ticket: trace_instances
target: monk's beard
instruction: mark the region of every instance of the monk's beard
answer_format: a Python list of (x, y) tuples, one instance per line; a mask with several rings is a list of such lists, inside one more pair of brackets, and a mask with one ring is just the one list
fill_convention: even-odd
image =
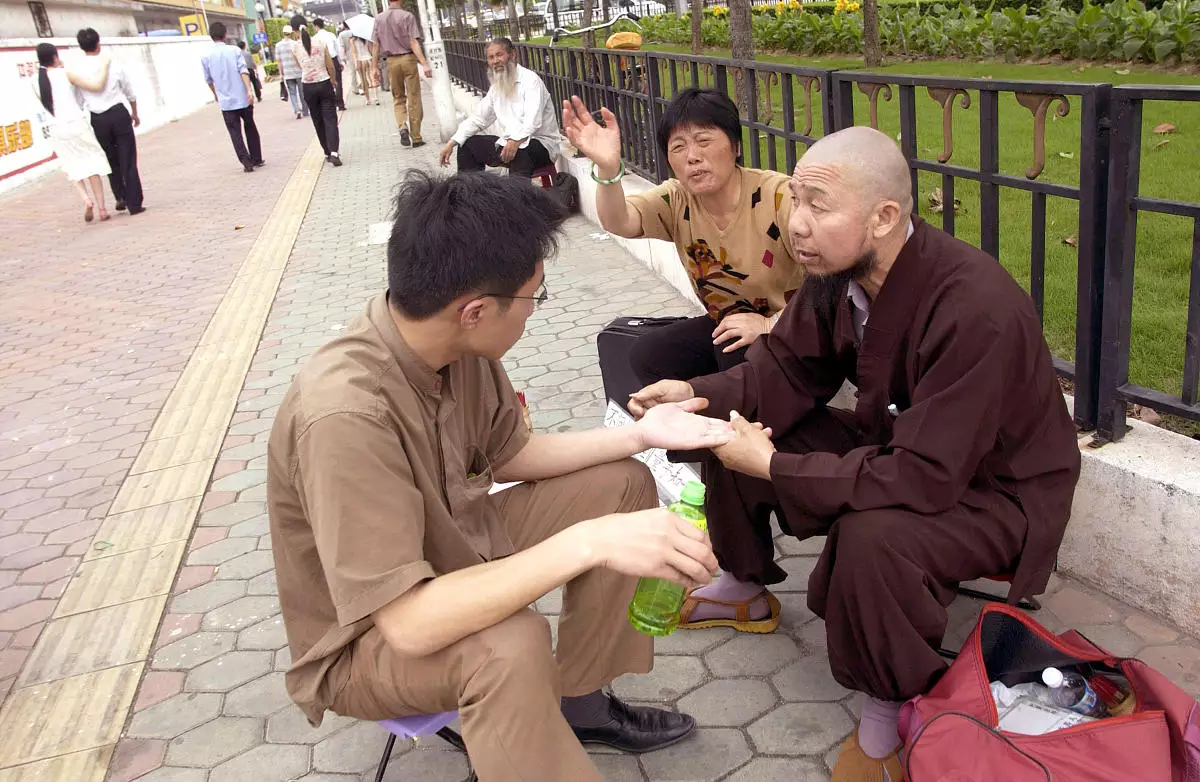
[(874, 249), (869, 249), (855, 261), (852, 266), (842, 271), (823, 274), (809, 273), (805, 286), (812, 302), (819, 312), (832, 316), (835, 312), (841, 298), (845, 297), (847, 284), (852, 280), (861, 282), (867, 278), (877, 265), (878, 259)]
[(511, 62), (506, 64), (500, 69), (488, 69), (488, 78), (490, 86), (497, 90), (503, 96), (510, 98), (515, 94), (516, 84), (517, 68), (516, 64)]

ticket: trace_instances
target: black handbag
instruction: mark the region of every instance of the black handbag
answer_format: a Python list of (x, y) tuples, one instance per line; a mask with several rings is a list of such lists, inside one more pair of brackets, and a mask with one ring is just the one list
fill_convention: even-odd
[(552, 186), (547, 193), (561, 204), (572, 214), (580, 213), (580, 189), (578, 180), (571, 174), (567, 172), (558, 172), (553, 176)]
[(597, 336), (597, 346), (604, 390), (607, 398), (626, 410), (630, 395), (643, 387), (630, 365), (629, 356), (633, 343), (640, 337), (648, 332), (687, 319), (683, 317), (620, 317), (608, 324)]

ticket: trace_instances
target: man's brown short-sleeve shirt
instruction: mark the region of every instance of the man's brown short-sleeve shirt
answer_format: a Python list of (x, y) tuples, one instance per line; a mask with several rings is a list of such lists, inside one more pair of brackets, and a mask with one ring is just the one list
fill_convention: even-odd
[(377, 17), (374, 24), (374, 35), (382, 56), (394, 56), (412, 53), (412, 40), (421, 38), (420, 24), (413, 14), (402, 8), (390, 8)]
[(286, 678), (290, 695), (316, 724), (338, 686), (344, 648), (372, 626), (372, 614), (425, 579), (513, 553), (512, 545), (488, 496), (493, 470), (511, 459), (530, 438), (520, 403), (499, 363), (481, 358), (464, 358), (435, 373), (407, 347), (391, 317), (383, 294), (336, 339), (317, 351), (298, 375), (277, 413), (268, 448), (268, 503), (279, 594), (293, 662)]

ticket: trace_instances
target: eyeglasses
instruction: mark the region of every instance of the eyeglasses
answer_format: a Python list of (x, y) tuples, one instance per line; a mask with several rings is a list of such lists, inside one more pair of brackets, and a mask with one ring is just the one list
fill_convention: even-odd
[[(480, 294), (478, 298), (487, 297), (513, 299), (524, 299), (533, 301), (535, 308), (540, 306), (548, 301), (549, 294), (544, 280), (533, 296), (504, 295), (500, 294), (486, 293)], [(459, 310), (465, 309), (465, 304)]]

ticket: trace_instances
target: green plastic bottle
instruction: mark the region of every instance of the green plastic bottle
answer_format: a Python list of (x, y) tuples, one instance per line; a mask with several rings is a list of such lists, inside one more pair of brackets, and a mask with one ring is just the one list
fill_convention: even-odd
[[(640, 579), (635, 594), (628, 607), (627, 615), (632, 626), (641, 632), (654, 636), (667, 636), (675, 630), (679, 622), (679, 613), (685, 597), (685, 587), (663, 579), (645, 577)], [(703, 508), (706, 487), (700, 482), (688, 481), (682, 492), (680, 501), (670, 506), (669, 510), (687, 520), (702, 531), (707, 530), (707, 523)]]

